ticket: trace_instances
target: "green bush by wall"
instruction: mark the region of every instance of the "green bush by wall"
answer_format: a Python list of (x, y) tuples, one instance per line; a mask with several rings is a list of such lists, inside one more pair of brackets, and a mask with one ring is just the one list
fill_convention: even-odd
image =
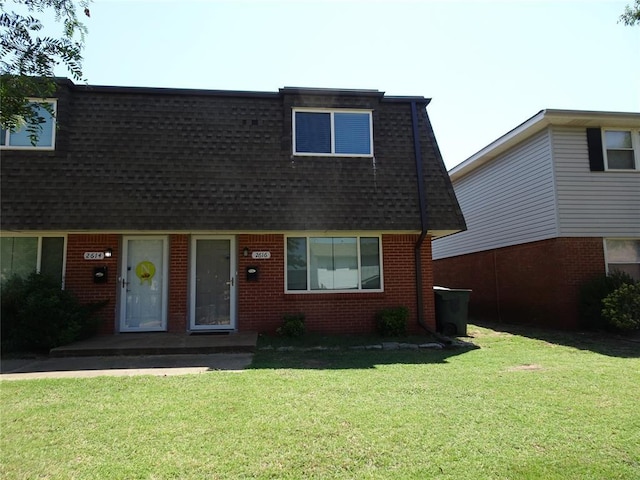
[(0, 290), (1, 300), (1, 320), (2, 348), (3, 352), (48, 350), (95, 334), (99, 325), (99, 320), (95, 315), (107, 302), (82, 305), (72, 293), (62, 289), (59, 283), (42, 274), (34, 273), (25, 279), (15, 276), (3, 282)]

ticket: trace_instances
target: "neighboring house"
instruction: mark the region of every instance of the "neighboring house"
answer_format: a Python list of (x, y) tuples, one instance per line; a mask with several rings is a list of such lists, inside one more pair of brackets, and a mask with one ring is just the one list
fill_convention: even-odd
[(435, 327), (430, 239), (466, 228), (425, 110), (430, 100), (420, 97), (390, 97), (379, 91), (285, 88), (273, 93), (119, 87), (76, 85), (64, 79), (52, 103), (57, 117), (48, 119), (35, 148), (22, 133), (3, 132), (1, 175), (2, 278), (39, 269), (63, 280), (64, 286), (84, 301), (107, 300), (102, 333), (150, 331), (275, 331), (285, 314), (305, 313), (308, 331), (333, 332), (372, 332), (375, 313), (385, 307), (404, 305), (410, 309), (411, 331)]
[(471, 289), (470, 317), (514, 322), (530, 322), (566, 328), (578, 326), (578, 290), (589, 278), (619, 269), (640, 279), (640, 113), (620, 113), (556, 110), (544, 110), (495, 141), (450, 171), (450, 175), (468, 227), (467, 231), (434, 241), (433, 248), (435, 284)]

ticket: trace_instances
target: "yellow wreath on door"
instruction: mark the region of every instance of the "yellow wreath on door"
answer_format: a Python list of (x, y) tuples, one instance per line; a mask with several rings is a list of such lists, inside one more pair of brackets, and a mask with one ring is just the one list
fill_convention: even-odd
[(148, 261), (141, 261), (136, 267), (135, 271), (137, 276), (140, 280), (140, 284), (143, 285), (146, 281), (150, 285), (152, 284), (152, 280), (156, 272), (155, 266), (152, 262)]

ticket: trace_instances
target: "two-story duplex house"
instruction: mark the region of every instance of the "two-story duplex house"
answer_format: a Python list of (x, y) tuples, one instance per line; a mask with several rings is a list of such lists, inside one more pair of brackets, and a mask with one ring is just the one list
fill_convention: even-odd
[(434, 241), (433, 252), (436, 284), (473, 289), (469, 309), (471, 317), (512, 322), (532, 322), (552, 326), (572, 328), (578, 326), (578, 294), (580, 286), (591, 278), (615, 270), (623, 270), (640, 280), (640, 113), (625, 113), (558, 110), (543, 110), (452, 169), (450, 175), (468, 227), (467, 231)]
[(31, 145), (24, 132), (2, 132), (1, 197), (2, 277), (37, 270), (53, 275), (83, 301), (109, 300), (103, 313), (103, 333), (151, 331), (275, 331), (285, 314), (304, 313), (309, 332), (367, 332), (373, 330), (375, 312), (387, 306), (406, 305), (410, 310), (412, 330), (435, 327), (431, 254), (431, 239), (466, 228), (425, 109), (430, 100), (422, 97), (390, 97), (379, 91), (287, 88), (274, 92), (240, 92), (76, 85), (63, 79), (55, 98), (49, 99), (57, 115), (48, 118), (36, 146)]

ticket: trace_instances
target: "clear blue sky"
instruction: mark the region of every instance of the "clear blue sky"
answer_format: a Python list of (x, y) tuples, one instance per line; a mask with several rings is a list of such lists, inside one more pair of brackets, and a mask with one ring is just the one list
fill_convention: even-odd
[(86, 20), (89, 30), (85, 51), (84, 74), (89, 84), (136, 86), (271, 91), (287, 86), (377, 89), (391, 95), (417, 95), (433, 98), (428, 110), (447, 169), (454, 166), (544, 108), (620, 111), (640, 111), (640, 28), (616, 23), (628, 1), (412, 1), (408, 0), (324, 1), (231, 1), (95, 0), (91, 7), (91, 18)]

